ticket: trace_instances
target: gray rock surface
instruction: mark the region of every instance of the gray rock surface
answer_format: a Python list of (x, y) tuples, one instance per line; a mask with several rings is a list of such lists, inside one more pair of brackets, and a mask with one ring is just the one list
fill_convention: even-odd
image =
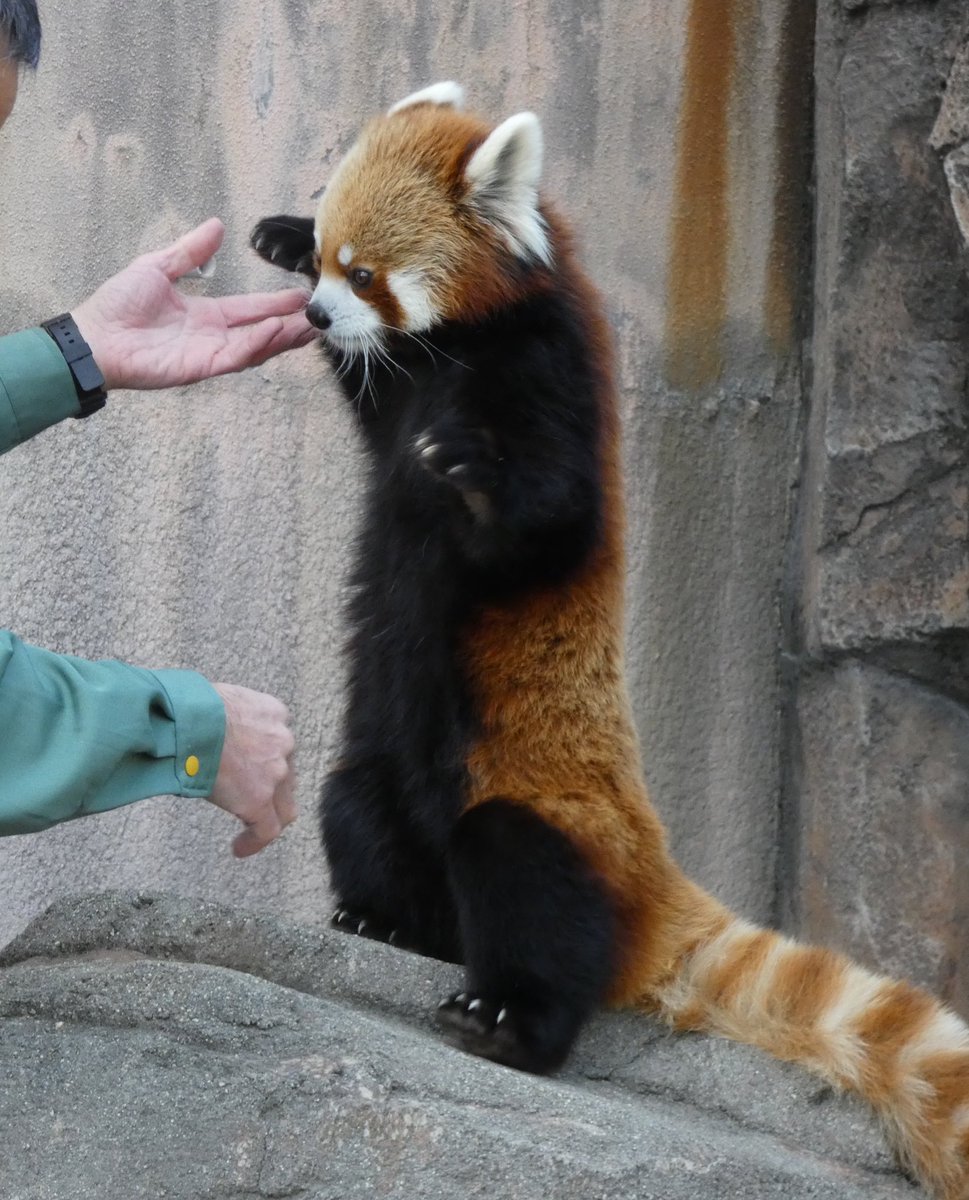
[(969, 246), (969, 37), (956, 56), (948, 78), (942, 103), (931, 137), (931, 145), (937, 151), (945, 154), (944, 165), (955, 215), (964, 240)]
[(566, 1070), (555, 1079), (535, 1079), (462, 1054), (443, 1043), (430, 1023), (434, 1002), (459, 980), (459, 969), (355, 938), (160, 895), (101, 894), (58, 903), (7, 947), (0, 959), (0, 1194), (7, 1200), (237, 1200), (277, 1197), (348, 1200), (358, 1197), (619, 1200), (889, 1200), (914, 1195), (910, 1185), (894, 1175), (874, 1121), (860, 1105), (822, 1089), (807, 1076), (747, 1048), (700, 1037), (672, 1037), (637, 1014), (604, 1015), (592, 1023)]
[(969, 710), (960, 702), (899, 672), (852, 660), (806, 679), (800, 693), (806, 804), (802, 819), (801, 876), (809, 882), (802, 896), (803, 918), (822, 942), (835, 944), (869, 967), (898, 976), (915, 976), (936, 994), (954, 995), (964, 1010), (969, 997), (969, 964), (961, 947), (969, 919), (969, 889), (966, 873), (969, 851)]
[(931, 4), (819, 5), (816, 68), (817, 231), (810, 403), (787, 611), (790, 615), (787, 672), (792, 686), (779, 885), (781, 918), (793, 933), (847, 950), (870, 965), (922, 982), (969, 1016), (966, 861), (969, 844), (969, 757), (965, 752), (969, 730), (969, 267), (969, 19), (964, 0), (939, 0)]
[(819, 428), (810, 440), (818, 474), (817, 526), (812, 530), (814, 605), (806, 614), (814, 644), (824, 651), (864, 650), (877, 643), (924, 638), (969, 627), (969, 473), (966, 450), (969, 296), (943, 166), (930, 141), (953, 51), (944, 26), (961, 27), (962, 5), (947, 4), (886, 10), (842, 31), (843, 44), (829, 46), (837, 79), (820, 102), (831, 109), (831, 124), (823, 128), (823, 206), (819, 216), (819, 321), (814, 349)]

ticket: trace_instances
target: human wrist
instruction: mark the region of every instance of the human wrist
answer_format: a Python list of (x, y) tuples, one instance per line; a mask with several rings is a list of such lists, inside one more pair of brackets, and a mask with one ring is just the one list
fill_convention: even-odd
[(227, 710), (222, 696), (209, 680), (195, 671), (165, 668), (152, 670), (152, 674), (165, 692), (174, 724), (175, 749), (173, 766), (176, 782), (175, 794), (206, 798), (212, 793), (219, 772), (227, 729)]
[(64, 313), (42, 322), (42, 328), (56, 346), (69, 370), (78, 400), (79, 410), (75, 415), (84, 418), (104, 407), (107, 394), (106, 381), (91, 347), (71, 313)]
[(82, 337), (89, 347), (94, 361), (104, 378), (105, 389), (109, 392), (123, 385), (119, 380), (113, 366), (112, 359), (108, 346), (108, 338), (97, 321), (91, 317), (85, 302), (72, 309), (70, 314), (75, 322)]

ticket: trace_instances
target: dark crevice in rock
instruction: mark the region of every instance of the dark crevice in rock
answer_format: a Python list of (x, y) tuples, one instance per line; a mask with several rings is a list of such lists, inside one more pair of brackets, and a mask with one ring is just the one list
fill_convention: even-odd
[(936, 484), (941, 483), (965, 470), (968, 461), (962, 456), (958, 461), (946, 465), (941, 469), (935, 469), (930, 465), (917, 472), (910, 483), (893, 495), (883, 500), (864, 505), (860, 510), (852, 526), (835, 533), (818, 546), (818, 553), (839, 549), (861, 530), (867, 519), (873, 515), (892, 508), (915, 497)]
[(938, 0), (841, 0), (842, 7), (851, 18), (867, 14), (874, 10), (891, 8), (903, 6), (910, 9), (933, 9), (937, 4)]
[(917, 641), (886, 642), (874, 639), (869, 646), (825, 649), (809, 655), (787, 655), (786, 659), (791, 675), (801, 680), (853, 663), (874, 668), (907, 681), (913, 685), (969, 709), (969, 630), (946, 630)]

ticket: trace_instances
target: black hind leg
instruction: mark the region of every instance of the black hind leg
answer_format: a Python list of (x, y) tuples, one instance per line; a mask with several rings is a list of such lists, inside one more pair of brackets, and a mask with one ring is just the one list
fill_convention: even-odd
[(442, 1002), (437, 1018), (450, 1037), (466, 1050), (521, 1069), (539, 1072), (552, 1071), (564, 1061), (583, 1022), (600, 1002), (612, 976), (614, 959), (614, 918), (605, 889), (566, 837), (525, 807), (496, 798), (465, 813), (457, 824), (449, 848), (449, 876), (456, 903), (467, 972), (466, 991)]
[(391, 761), (377, 756), (331, 773), (324, 787), (321, 805), (323, 840), (330, 868), (331, 885), (338, 901), (333, 923), (336, 927), (433, 956), (458, 961), (459, 955), (455, 915), (447, 884), (442, 856), (415, 841), (414, 832), (401, 822), (395, 791), (395, 774)]

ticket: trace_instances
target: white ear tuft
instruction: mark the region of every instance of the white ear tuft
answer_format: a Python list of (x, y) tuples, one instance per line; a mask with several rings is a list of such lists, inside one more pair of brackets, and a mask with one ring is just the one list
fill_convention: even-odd
[(388, 111), (387, 116), (392, 115), (404, 109), (425, 103), (462, 109), (464, 101), (464, 89), (453, 80), (432, 85), (414, 93), (393, 105)]
[(496, 128), (471, 157), (465, 172), (471, 202), (482, 216), (503, 233), (511, 248), (519, 257), (537, 259), (547, 264), (551, 263), (551, 252), (545, 223), (538, 209), (537, 187), (541, 174), (543, 146), (541, 128), (538, 118), (531, 112), (523, 112), (509, 118)]

